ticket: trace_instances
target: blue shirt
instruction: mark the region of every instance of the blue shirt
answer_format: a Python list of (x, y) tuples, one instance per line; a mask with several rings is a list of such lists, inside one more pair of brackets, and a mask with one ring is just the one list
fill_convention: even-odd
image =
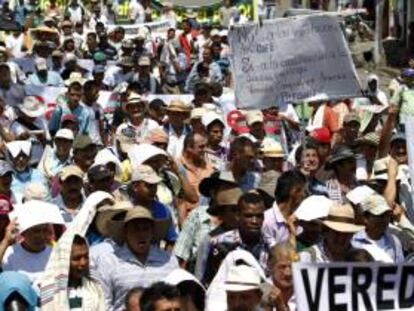
[(60, 129), (61, 123), (62, 118), (66, 115), (70, 114), (74, 114), (77, 118), (79, 125), (79, 134), (83, 134), (87, 135), (89, 133), (90, 119), (90, 115), (88, 111), (84, 106), (80, 104), (73, 110), (70, 109), (66, 103), (66, 98), (65, 102), (60, 104), (55, 109), (49, 122), (49, 129), (51, 133), (56, 133)]
[(11, 189), (16, 199), (16, 203), (21, 203), (24, 195), (24, 190), (26, 186), (30, 183), (40, 183), (44, 185), (47, 190), (49, 188), (47, 182), (47, 181), (42, 173), (37, 169), (30, 169), (24, 172), (14, 172), (11, 187)]
[(26, 84), (32, 85), (45, 86), (49, 86), (60, 87), (64, 86), (63, 80), (59, 74), (53, 71), (48, 71), (47, 78), (48, 79), (44, 82), (40, 80), (38, 75), (35, 73), (31, 74), (28, 78), (26, 82)]
[(158, 220), (162, 220), (171, 219), (171, 221), (169, 225), (168, 230), (164, 239), (168, 242), (175, 242), (177, 239), (178, 235), (173, 224), (172, 220), (172, 216), (169, 210), (166, 206), (161, 203), (157, 201), (154, 201), (152, 206), (151, 207), (151, 212), (154, 218)]

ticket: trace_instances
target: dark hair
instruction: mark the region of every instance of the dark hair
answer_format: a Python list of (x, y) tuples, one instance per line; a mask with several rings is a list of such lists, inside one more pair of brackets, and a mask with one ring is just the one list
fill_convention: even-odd
[(364, 249), (350, 249), (345, 255), (345, 262), (373, 262), (375, 261), (371, 254), (366, 250)]
[(300, 171), (294, 170), (293, 171), (289, 171), (282, 173), (278, 179), (276, 186), (275, 193), (275, 199), (277, 203), (285, 202), (289, 199), (290, 191), (295, 187), (300, 186), (304, 186), (306, 183), (306, 178)]
[(305, 150), (313, 149), (313, 150), (317, 151), (318, 147), (317, 146), (314, 142), (310, 141), (306, 141), (306, 142), (298, 147), (295, 153), (295, 160), (297, 164), (299, 164), (301, 160), (303, 154)]
[(97, 87), (97, 85), (95, 81), (93, 80), (89, 80), (85, 82), (83, 86), (84, 91), (87, 92), (91, 89)]
[(73, 83), (68, 86), (68, 92), (72, 91), (70, 90), (81, 91), (82, 93), (83, 88), (81, 84), (77, 82)]
[(125, 298), (125, 309), (128, 310), (129, 300), (130, 302), (131, 297), (137, 294), (138, 294), (142, 293), (144, 289), (140, 287), (135, 287), (131, 289), (130, 289), (127, 294)]
[(161, 99), (157, 98), (153, 100), (149, 103), (149, 108), (155, 110), (161, 110), (159, 109), (167, 104)]
[(198, 74), (207, 73), (209, 72), (209, 66), (204, 64), (202, 61), (201, 63), (200, 63), (196, 66), (196, 70)]
[(238, 204), (240, 207), (243, 203), (246, 204), (255, 204), (253, 205), (260, 204), (264, 204), (264, 201), (261, 195), (255, 192), (248, 192), (244, 194), (239, 198)]
[(81, 236), (76, 234), (74, 237), (72, 245), (83, 245), (88, 246), (88, 245), (85, 238)]
[(214, 125), (219, 124), (224, 130), (225, 126), (220, 120), (215, 120), (209, 124), (206, 129), (207, 132), (209, 132)]
[(179, 290), (175, 286), (167, 284), (163, 282), (156, 282), (149, 287), (144, 290), (141, 296), (140, 301), (140, 305), (141, 311), (155, 311), (155, 303), (160, 300), (163, 299), (169, 300), (178, 299), (180, 296)]
[(190, 132), (185, 136), (183, 144), (183, 149), (185, 150), (189, 147), (193, 147), (195, 142), (195, 135), (205, 136), (205, 135), (200, 133)]
[(254, 143), (248, 138), (243, 136), (242, 137), (238, 137), (230, 144), (229, 159), (231, 161), (235, 153), (239, 153), (243, 152), (246, 147), (250, 147), (254, 149), (255, 147)]

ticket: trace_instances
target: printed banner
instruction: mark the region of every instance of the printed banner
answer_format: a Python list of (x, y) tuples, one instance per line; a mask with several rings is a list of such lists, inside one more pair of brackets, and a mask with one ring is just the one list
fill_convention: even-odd
[(362, 311), (385, 310), (393, 311), (402, 310), (414, 310), (414, 264), (390, 265), (375, 263), (364, 264), (326, 263), (316, 264), (294, 263), (293, 272), (297, 311)]
[(337, 98), (361, 96), (360, 86), (348, 47), (336, 18), (331, 16), (322, 15), (287, 18), (263, 21), (263, 25), (253, 24), (235, 26), (229, 33), (229, 42), (233, 53), (232, 58), (232, 63), (235, 80), (235, 86), (238, 108), (264, 108), (285, 102), (297, 102), (317, 96), (324, 98)]
[(114, 28), (118, 26), (122, 26), (125, 30), (125, 36), (129, 38), (132, 38), (136, 36), (143, 27), (147, 27), (149, 29), (152, 40), (153, 39), (159, 38), (166, 39), (168, 29), (172, 27), (172, 25), (171, 21), (158, 21), (156, 22), (152, 22), (139, 24), (119, 25), (108, 25), (108, 28), (109, 32)]

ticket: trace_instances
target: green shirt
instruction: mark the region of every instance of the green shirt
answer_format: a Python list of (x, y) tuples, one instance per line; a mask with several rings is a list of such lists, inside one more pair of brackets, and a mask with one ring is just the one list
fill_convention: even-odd
[(406, 117), (410, 116), (414, 116), (414, 89), (409, 89), (405, 88), (395, 93), (391, 101), (393, 103), (399, 106), (400, 108), (400, 123), (405, 123)]

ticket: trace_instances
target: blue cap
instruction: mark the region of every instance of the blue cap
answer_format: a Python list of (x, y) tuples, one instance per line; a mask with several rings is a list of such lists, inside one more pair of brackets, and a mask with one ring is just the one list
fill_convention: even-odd
[(20, 273), (13, 271), (7, 271), (0, 274), (0, 301), (1, 311), (4, 303), (13, 293), (18, 293), (27, 303), (29, 307), (27, 310), (34, 311), (37, 305), (38, 297), (35, 291), (31, 285), (31, 283), (28, 277)]
[(97, 65), (95, 66), (94, 66), (93, 70), (93, 74), (100, 73), (104, 73), (106, 71), (105, 66), (101, 65)]
[(407, 68), (403, 69), (402, 73), (402, 77), (410, 78), (414, 78), (414, 69), (410, 68)]
[(7, 161), (1, 160), (0, 161), (0, 176), (3, 176), (7, 174), (8, 173), (12, 173), (13, 171), (12, 167), (11, 166)]

